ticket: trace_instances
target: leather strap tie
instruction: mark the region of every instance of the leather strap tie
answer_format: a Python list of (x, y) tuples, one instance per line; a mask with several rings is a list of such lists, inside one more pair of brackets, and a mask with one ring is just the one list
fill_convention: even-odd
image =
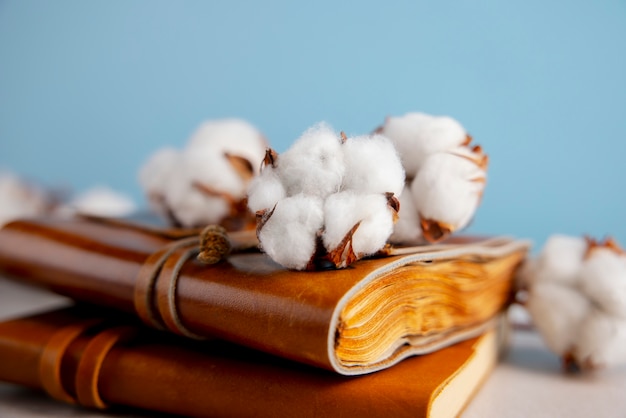
[(136, 280), (134, 292), (134, 304), (136, 312), (143, 322), (157, 329), (168, 330), (180, 335), (198, 339), (204, 339), (204, 337), (194, 333), (186, 328), (179, 317), (176, 296), (177, 285), (181, 269), (187, 261), (197, 256), (199, 252), (200, 238), (196, 236), (176, 241), (163, 247), (163, 248), (149, 256), (139, 272)]
[(116, 344), (126, 342), (136, 335), (138, 329), (128, 326), (120, 326), (113, 328), (107, 329), (98, 334), (89, 341), (83, 352), (80, 360), (78, 366), (75, 379), (76, 393), (78, 401), (81, 405), (93, 408), (104, 409), (108, 407), (106, 403), (102, 398), (99, 391), (99, 378), (103, 363), (107, 355)]
[[(168, 330), (180, 335), (201, 340), (206, 338), (189, 330), (182, 322), (179, 315), (176, 297), (180, 272), (186, 262), (192, 258), (196, 258), (204, 264), (215, 264), (224, 259), (230, 252), (232, 248), (231, 238), (228, 233), (223, 227), (216, 225), (209, 225), (198, 235), (178, 240), (165, 246), (148, 257), (141, 268), (136, 278), (134, 293), (134, 306), (138, 316), (147, 324), (157, 329)], [(239, 245), (251, 246), (249, 240), (240, 240)]]
[(101, 323), (103, 320), (93, 319), (71, 324), (63, 327), (53, 334), (44, 347), (39, 362), (39, 374), (43, 389), (53, 398), (68, 403), (73, 404), (77, 403), (77, 399), (69, 394), (63, 386), (61, 378), (61, 371), (62, 361), (69, 346), (81, 335), (91, 328)]
[(200, 239), (196, 236), (189, 238), (175, 241), (165, 246), (148, 257), (141, 268), (136, 278), (134, 290), (134, 306), (137, 314), (143, 322), (155, 328), (163, 330), (167, 328), (156, 310), (155, 295), (155, 284), (161, 272), (163, 266), (166, 262), (176, 251), (197, 248)]

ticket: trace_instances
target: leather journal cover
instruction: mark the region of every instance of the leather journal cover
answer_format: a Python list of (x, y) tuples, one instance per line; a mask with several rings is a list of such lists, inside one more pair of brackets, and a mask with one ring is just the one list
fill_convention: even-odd
[(276, 357), (219, 340), (196, 341), (149, 329), (133, 321), (86, 307), (77, 306), (0, 323), (0, 380), (43, 390), (56, 399), (89, 407), (102, 409), (111, 406), (129, 406), (187, 416), (324, 417), (328, 416), (409, 417), (446, 417), (457, 416), (495, 364), (501, 344), (500, 334), (495, 330), (427, 355), (414, 357), (386, 370), (362, 376), (345, 376)]
[(140, 225), (96, 219), (77, 218), (68, 220), (50, 219), (16, 221), (0, 229), (0, 273), (47, 288), (74, 299), (134, 313), (147, 324), (190, 337), (215, 337), (293, 360), (328, 369), (346, 375), (362, 374), (384, 369), (412, 355), (427, 353), (480, 334), (492, 326), (493, 321), (510, 300), (514, 272), (527, 253), (528, 243), (507, 238), (458, 238), (456, 242), (413, 248), (404, 255), (400, 249), (395, 255), (362, 260), (345, 269), (313, 272), (297, 272), (284, 269), (258, 251), (234, 253), (215, 265), (203, 265), (193, 258), (198, 245), (197, 234), (186, 238), (186, 231), (149, 228)]

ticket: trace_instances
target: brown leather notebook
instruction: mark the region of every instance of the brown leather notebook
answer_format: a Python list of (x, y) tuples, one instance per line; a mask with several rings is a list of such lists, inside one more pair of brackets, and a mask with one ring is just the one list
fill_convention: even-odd
[(186, 237), (187, 231), (158, 229), (122, 222), (80, 218), (69, 220), (51, 219), (13, 222), (0, 230), (0, 274), (46, 287), (70, 298), (136, 313), (146, 324), (191, 337), (215, 337), (350, 376), (384, 369), (412, 355), (430, 352), (482, 333), (509, 302), (514, 272), (526, 254), (528, 243), (507, 238), (457, 238), (456, 242), (395, 251), (396, 255), (362, 260), (345, 269), (313, 272), (299, 272), (286, 270), (258, 251), (234, 253), (215, 265), (203, 265), (194, 258), (198, 244), (197, 234)]
[(324, 417), (330, 416), (407, 417), (447, 417), (457, 415), (494, 366), (502, 340), (495, 330), (427, 355), (410, 358), (387, 370), (361, 376), (345, 376), (279, 358), (219, 340), (196, 341), (149, 329), (112, 314), (78, 306), (0, 323), (0, 380), (43, 390), (56, 399), (93, 408), (123, 405), (187, 416)]

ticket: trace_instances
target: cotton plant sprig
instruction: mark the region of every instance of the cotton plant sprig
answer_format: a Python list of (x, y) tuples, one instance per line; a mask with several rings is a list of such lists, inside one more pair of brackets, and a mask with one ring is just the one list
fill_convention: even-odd
[(461, 124), (452, 118), (445, 116), (434, 116), (417, 112), (398, 117), (389, 117), (376, 132), (388, 137), (398, 150), (406, 173), (406, 184), (399, 199), (402, 210), (391, 239), (392, 243), (405, 244), (418, 243), (424, 239), (429, 242), (438, 242), (454, 232), (463, 229), (470, 223), (481, 200), (485, 185), (488, 159), (480, 146), (471, 144), (472, 140)]
[(566, 369), (591, 370), (611, 367), (626, 363), (626, 254), (613, 239), (609, 239), (599, 242), (593, 239), (555, 235), (549, 238), (537, 257), (528, 259), (520, 272), (520, 283), (526, 294), (525, 305), (534, 324), (550, 349), (562, 358)]
[(193, 227), (201, 227), (211, 224), (221, 224), (229, 230), (237, 230), (255, 227), (254, 217), (248, 212), (246, 202), (246, 190), (251, 179), (259, 173), (260, 163), (264, 158), (267, 142), (261, 133), (253, 126), (245, 121), (236, 118), (204, 122), (192, 136), (184, 149), (164, 148), (159, 150), (152, 155), (139, 172), (139, 181), (150, 203), (152, 209), (176, 226)]
[(260, 175), (252, 180), (248, 194), (248, 206), (257, 215), (257, 233), (261, 248), (275, 261), (288, 268), (298, 270), (312, 270), (329, 267), (342, 268), (363, 257), (375, 253), (385, 246), (390, 235), (399, 210), (397, 196), (402, 191), (405, 175), (398, 155), (391, 141), (378, 134), (348, 138), (344, 133), (338, 134), (325, 124), (319, 124), (307, 130), (286, 152), (279, 155), (271, 149), (267, 150)]

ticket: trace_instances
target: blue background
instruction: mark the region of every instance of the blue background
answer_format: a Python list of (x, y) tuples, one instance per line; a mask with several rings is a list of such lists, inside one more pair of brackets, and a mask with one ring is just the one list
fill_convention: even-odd
[(471, 232), (512, 234), (533, 239), (539, 247), (550, 233), (613, 235), (626, 246), (626, 200), (624, 190), (626, 143), (626, 2), (614, 0), (564, 1), (462, 1), (316, 2), (82, 1), (0, 1), (0, 166), (52, 187), (68, 186), (77, 192), (102, 183), (132, 196), (140, 206), (145, 204), (136, 180), (137, 170), (151, 152), (164, 145), (182, 146), (201, 120), (234, 116), (247, 119), (264, 132), (276, 150), (283, 151), (309, 126), (323, 119), (349, 134), (366, 133), (381, 123), (385, 116), (414, 111), (451, 115), (460, 121), (491, 156), (488, 187)]

